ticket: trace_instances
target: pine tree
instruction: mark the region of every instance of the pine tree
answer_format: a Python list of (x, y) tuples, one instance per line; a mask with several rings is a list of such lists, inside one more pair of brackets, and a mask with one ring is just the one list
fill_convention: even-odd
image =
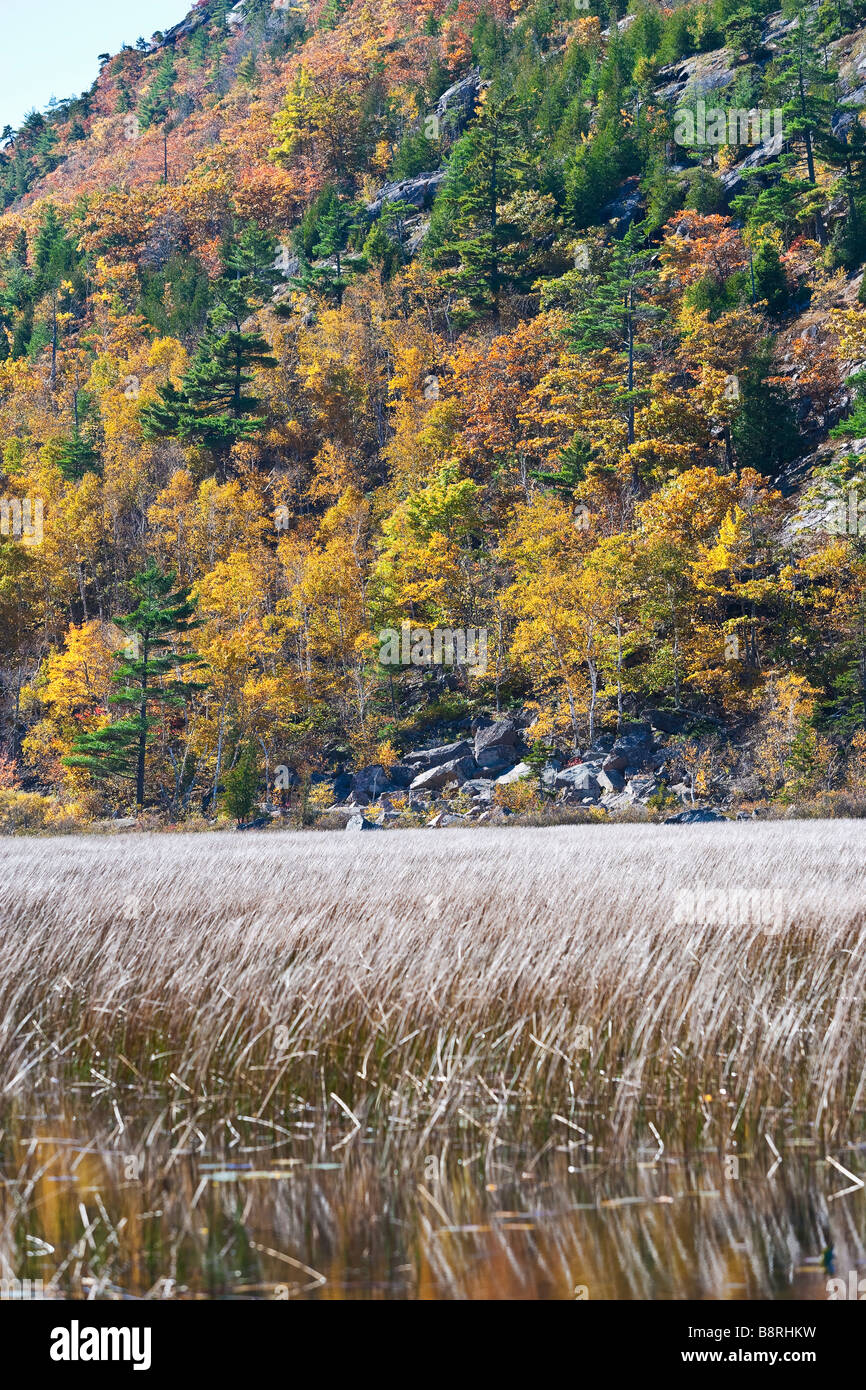
[(154, 561), (131, 582), (139, 603), (131, 613), (115, 620), (129, 639), (124, 650), (117, 655), (112, 682), (116, 688), (108, 697), (110, 705), (127, 709), (127, 716), (103, 729), (79, 736), (65, 765), (86, 770), (97, 779), (117, 777), (135, 782), (136, 803), (140, 811), (145, 803), (145, 767), (152, 732), (162, 722), (148, 712), (153, 705), (164, 711), (183, 706), (191, 694), (203, 688), (199, 683), (180, 680), (174, 672), (200, 662), (194, 651), (172, 649), (201, 623), (194, 619), (195, 605), (187, 588), (176, 588), (176, 574), (162, 572)]
[(338, 308), (342, 306), (343, 298), (352, 276), (367, 268), (364, 256), (348, 253), (350, 237), (356, 229), (356, 221), (348, 207), (335, 198), (318, 222), (318, 240), (311, 250), (316, 264), (302, 254), (300, 271), (292, 282), (303, 290), (320, 292), (334, 300)]
[(247, 229), (223, 259), (227, 273), (217, 283), (214, 293), (217, 301), (179, 390), (170, 383), (158, 390), (157, 399), (141, 411), (141, 426), (147, 438), (172, 437), (201, 445), (213, 453), (219, 477), (226, 478), (230, 451), (236, 442), (252, 438), (262, 430), (267, 419), (258, 413), (261, 401), (249, 391), (255, 368), (273, 368), (278, 364), (269, 351), (269, 344), (261, 334), (243, 330), (253, 301), (262, 299), (279, 274), (273, 269), (273, 243), (256, 229)]
[[(640, 330), (658, 319), (659, 311), (647, 302), (647, 294), (658, 276), (651, 264), (651, 253), (641, 247), (641, 233), (633, 226), (622, 240), (613, 243), (607, 265), (595, 282), (589, 285), (580, 306), (571, 319), (570, 336), (577, 350), (584, 353), (596, 353), (612, 348), (623, 360), (623, 380), (612, 399), (625, 413), (628, 446), (635, 444), (635, 411), (642, 394), (636, 389), (635, 368), (639, 358), (650, 351), (649, 346), (640, 341)], [(640, 481), (635, 462), (632, 474), (632, 487), (637, 491)]]
[(818, 33), (815, 11), (802, 0), (798, 0), (796, 14), (797, 24), (783, 36), (780, 54), (770, 81), (770, 90), (777, 98), (781, 98), (786, 138), (802, 141), (806, 156), (809, 185), (816, 183), (814, 155), (816, 145), (836, 146), (836, 142), (830, 130), (830, 120), (835, 108), (833, 87), (837, 74), (828, 68), (821, 58), (822, 46)]
[(516, 98), (508, 97), (500, 101), (488, 100), (476, 122), (456, 146), (445, 185), (434, 210), (427, 252), (434, 267), (444, 268), (440, 280), (444, 288), (454, 288), (466, 305), (458, 315), (464, 323), (490, 312), (495, 324), (499, 321), (502, 290), (523, 285), (522, 258), (518, 255), (519, 229), (503, 215), (503, 206), (523, 182), (527, 166)]
[(261, 775), (254, 746), (250, 744), (246, 747), (235, 765), (225, 777), (225, 805), (229, 814), (240, 824), (247, 819), (254, 807), (261, 780)]

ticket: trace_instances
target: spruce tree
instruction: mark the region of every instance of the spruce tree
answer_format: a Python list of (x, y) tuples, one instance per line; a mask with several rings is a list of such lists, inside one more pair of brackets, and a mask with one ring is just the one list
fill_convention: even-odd
[(319, 220), (317, 229), (318, 239), (312, 249), (312, 260), (300, 254), (300, 270), (292, 282), (302, 290), (319, 292), (334, 300), (338, 308), (342, 306), (343, 298), (351, 276), (367, 268), (363, 255), (351, 254), (348, 249), (351, 235), (356, 229), (357, 223), (347, 205), (335, 198)]
[[(591, 354), (613, 349), (622, 362), (622, 381), (613, 393), (613, 401), (624, 414), (627, 427), (627, 444), (635, 444), (635, 411), (642, 394), (636, 387), (635, 368), (641, 356), (649, 352), (649, 346), (640, 340), (642, 330), (657, 320), (660, 311), (646, 299), (658, 275), (651, 264), (652, 254), (641, 247), (641, 235), (636, 227), (631, 227), (622, 240), (613, 243), (606, 266), (597, 278), (590, 281), (577, 310), (571, 317), (570, 336), (578, 351)], [(640, 480), (635, 462), (632, 472), (632, 487), (637, 491)]]
[(79, 736), (65, 765), (86, 770), (96, 779), (118, 778), (134, 782), (138, 810), (144, 807), (146, 759), (153, 733), (162, 720), (149, 712), (154, 706), (163, 713), (183, 706), (191, 693), (203, 688), (199, 683), (180, 680), (175, 673), (200, 662), (194, 651), (175, 649), (200, 622), (194, 619), (195, 606), (188, 589), (176, 587), (176, 574), (163, 573), (154, 561), (131, 582), (139, 601), (131, 613), (115, 620), (129, 639), (124, 650), (116, 656), (109, 704), (127, 711), (124, 717), (100, 730)]
[(208, 317), (208, 323), (179, 389), (170, 383), (158, 390), (156, 400), (142, 410), (141, 422), (146, 438), (173, 437), (202, 446), (212, 453), (219, 477), (227, 477), (229, 453), (236, 442), (255, 437), (266, 425), (266, 417), (259, 414), (261, 402), (250, 390), (254, 368), (274, 368), (277, 364), (263, 335), (244, 329), (252, 304), (265, 298), (278, 274), (273, 267), (273, 243), (255, 229), (247, 229), (224, 257), (225, 273), (213, 290), (217, 302)]
[(466, 324), (488, 312), (497, 324), (503, 290), (524, 286), (524, 269), (518, 246), (522, 235), (519, 230), (504, 214), (504, 205), (523, 183), (527, 166), (516, 98), (510, 96), (500, 101), (488, 100), (477, 120), (455, 148), (446, 181), (435, 208), (426, 252), (434, 267), (442, 269), (441, 284), (456, 291), (464, 303), (457, 317)]

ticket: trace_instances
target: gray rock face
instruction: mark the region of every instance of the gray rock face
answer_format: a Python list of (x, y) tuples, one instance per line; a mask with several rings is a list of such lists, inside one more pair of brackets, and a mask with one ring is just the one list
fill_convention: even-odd
[(438, 170), (419, 174), (412, 178), (386, 184), (378, 190), (373, 200), (367, 204), (367, 212), (375, 218), (381, 214), (386, 204), (398, 202), (408, 203), (420, 210), (427, 210), (432, 204), (446, 175), (446, 171)]
[(603, 790), (611, 792), (622, 792), (625, 788), (625, 780), (621, 773), (612, 768), (608, 770), (603, 769), (598, 776), (598, 784)]
[(471, 776), (475, 769), (474, 760), (467, 758), (460, 758), (438, 764), (419, 773), (411, 784), (410, 791), (439, 790), (451, 784), (461, 785)]
[(734, 195), (742, 191), (744, 186), (743, 173), (756, 169), (778, 158), (784, 146), (784, 133), (781, 132), (766, 142), (756, 146), (745, 159), (722, 174), (721, 178), (726, 194)]
[(510, 771), (496, 779), (496, 785), (508, 785), (522, 780), (532, 774), (532, 768), (527, 764), (521, 762), (512, 768)]
[(698, 54), (660, 69), (657, 76), (663, 85), (656, 88), (655, 96), (664, 102), (678, 103), (687, 97), (696, 98), (730, 86), (735, 81), (734, 57), (728, 48), (706, 53)]
[(415, 776), (421, 771), (430, 769), (438, 765), (469, 757), (473, 755), (473, 748), (467, 741), (463, 740), (452, 744), (440, 746), (425, 750), (420, 750), (407, 754), (403, 759), (403, 764), (414, 772)]
[(713, 808), (705, 808), (701, 809), (697, 808), (680, 812), (666, 819), (665, 824), (691, 824), (724, 822), (728, 819), (720, 812)]
[(472, 118), (481, 92), (487, 84), (482, 82), (480, 69), (475, 68), (445, 91), (440, 97), (437, 103), (436, 112), (443, 133), (452, 140), (457, 138)]
[(617, 197), (601, 209), (600, 220), (614, 223), (616, 232), (622, 233), (628, 228), (642, 204), (643, 200), (639, 178), (631, 177), (623, 184)]
[(476, 731), (474, 740), (476, 760), (480, 761), (483, 754), (495, 751), (501, 756), (504, 749), (512, 749), (516, 743), (517, 731), (514, 722), (510, 720), (501, 720), (494, 723), (480, 728)]

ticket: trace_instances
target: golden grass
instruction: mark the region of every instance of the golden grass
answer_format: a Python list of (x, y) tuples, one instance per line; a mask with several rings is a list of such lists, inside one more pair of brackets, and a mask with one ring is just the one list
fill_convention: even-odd
[[(536, 1140), (570, 1122), (577, 1142), (587, 1125), (609, 1150), (648, 1136), (650, 1121), (663, 1128), (669, 1143), (726, 1146), (763, 1130), (838, 1138), (862, 1112), (866, 1037), (863, 1025), (866, 828), (858, 821), (682, 827), (589, 827), (536, 830), (412, 831), (363, 835), (176, 836), (10, 840), (0, 843), (3, 921), (0, 943), (0, 1079), (6, 1104), (30, 1091), (87, 1080), (134, 1107), (134, 1091), (183, 1103), (193, 1118), (243, 1113), (271, 1124), (299, 1104), (351, 1144), (360, 1132), (388, 1132), (388, 1144), (420, 1151), (461, 1117), (490, 1145), (504, 1132)], [(683, 894), (699, 882), (730, 897), (705, 920), (683, 920)], [(736, 890), (759, 890), (774, 907), (774, 923), (748, 920)]]

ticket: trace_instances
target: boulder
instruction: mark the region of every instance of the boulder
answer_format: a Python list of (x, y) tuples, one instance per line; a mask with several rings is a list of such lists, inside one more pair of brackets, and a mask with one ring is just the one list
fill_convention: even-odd
[(504, 748), (500, 749), (494, 748), (483, 752), (476, 760), (479, 770), (491, 777), (497, 777), (511, 770), (516, 764), (516, 754), (513, 748)]
[(475, 733), (474, 748), (476, 759), (480, 763), (483, 754), (495, 751), (501, 755), (503, 749), (513, 749), (517, 738), (517, 730), (513, 721), (506, 719), (478, 728)]
[(651, 755), (653, 740), (651, 724), (639, 723), (624, 725), (603, 765), (604, 769), (623, 772), (628, 768), (641, 768)]
[(352, 788), (353, 794), (362, 793), (374, 801), (384, 791), (389, 784), (389, 777), (382, 765), (371, 765), (358, 770), (353, 779)]
[(425, 750), (418, 750), (405, 755), (403, 759), (403, 765), (413, 770), (415, 778), (420, 771), (430, 769), (436, 766), (473, 756), (473, 748), (467, 741), (463, 740), (458, 742)]
[(482, 778), (472, 778), (463, 783), (461, 789), (462, 793), (474, 799), (481, 799), (488, 800), (492, 798), (494, 786), (494, 779)]
[(345, 801), (351, 793), (353, 785), (353, 778), (351, 774), (345, 772), (341, 772), (336, 775), (333, 780), (333, 794), (337, 802)]
[(589, 793), (595, 796), (600, 794), (601, 789), (599, 779), (601, 772), (597, 765), (582, 763), (562, 770), (556, 776), (554, 784), (557, 789), (565, 790), (570, 793)]
[(496, 778), (496, 786), (508, 785), (522, 780), (529, 776), (533, 775), (533, 770), (528, 764), (521, 762), (515, 766), (508, 772), (503, 775)]
[(357, 815), (352, 817), (347, 821), (346, 828), (346, 832), (357, 832), (381, 830), (383, 827), (368, 820), (362, 815)]
[(458, 758), (421, 771), (415, 778), (411, 785), (410, 791), (438, 790), (453, 784), (460, 786), (469, 778), (475, 769), (473, 760), (465, 758)]
[(556, 783), (556, 779), (561, 769), (561, 762), (558, 760), (551, 760), (542, 769), (540, 778), (542, 786), (549, 791), (554, 790)]
[(687, 722), (687, 713), (679, 711), (653, 708), (644, 710), (644, 719), (651, 724), (653, 729), (668, 735), (673, 735), (682, 731)]
[(680, 812), (665, 819), (665, 824), (692, 824), (724, 822), (728, 819), (721, 812), (714, 808), (695, 808)]
[(653, 776), (638, 776), (631, 779), (627, 785), (627, 793), (631, 801), (645, 803), (659, 791), (659, 784)]
[(428, 828), (445, 828), (464, 824), (463, 817), (450, 813), (443, 812), (435, 816), (428, 823)]
[(607, 770), (603, 769), (598, 776), (598, 783), (603, 791), (615, 792), (619, 793), (625, 790), (625, 780), (621, 773), (613, 768)]

